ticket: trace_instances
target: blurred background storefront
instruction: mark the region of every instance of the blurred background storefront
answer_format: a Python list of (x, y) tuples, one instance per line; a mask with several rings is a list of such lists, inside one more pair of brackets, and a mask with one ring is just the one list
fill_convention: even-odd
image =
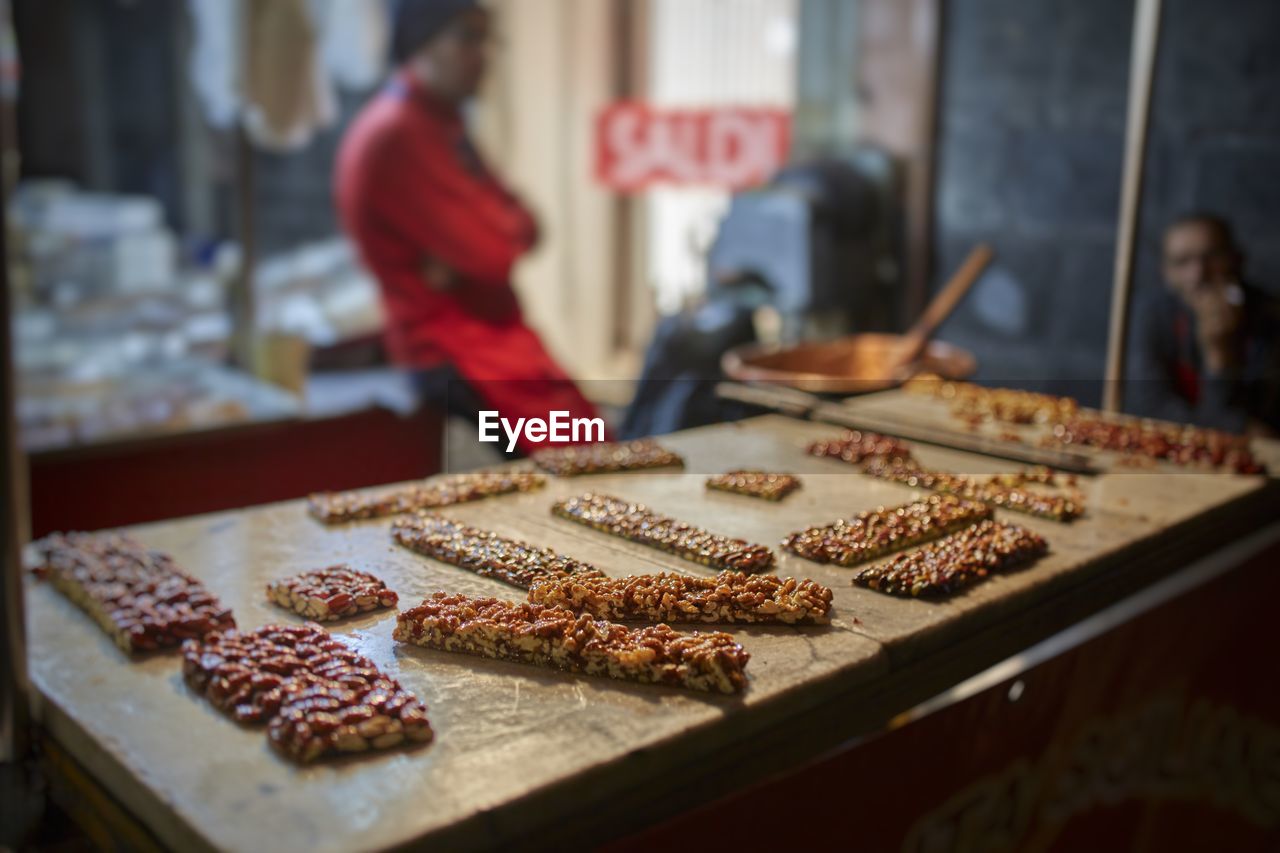
[[(387, 7), (379, 0), (188, 0), (10, 0), (5, 35), (5, 95), (18, 123), (6, 157), (22, 439), (31, 456), (35, 531), (114, 524), (420, 476), (441, 468), (439, 415), (423, 409), (381, 352), (379, 291), (339, 230), (332, 197), (333, 157), (347, 122), (386, 78)], [(768, 297), (751, 330), (759, 339), (904, 329), (973, 244), (991, 242), (998, 257), (941, 335), (976, 355), (979, 379), (1072, 393), (1091, 403), (1100, 396), (1122, 159), (1132, 5), (1100, 1), (1070, 4), (950, 0), (492, 0), (498, 32), (494, 71), (470, 118), (485, 154), (537, 211), (547, 239), (515, 272), (524, 310), (553, 353), (601, 404), (625, 407), (662, 319), (697, 310), (731, 269), (731, 209), (751, 188), (694, 175), (624, 191), (600, 181), (601, 115), (619, 103), (639, 103), (655, 113), (743, 108), (786, 116), (789, 164), (840, 163), (858, 177), (858, 252), (825, 272), (849, 297), (838, 309), (810, 298), (798, 323)], [(1139, 287), (1158, 287), (1153, 245), (1166, 218), (1184, 207), (1211, 206), (1232, 212), (1260, 282), (1280, 281), (1280, 243), (1267, 239), (1274, 229), (1280, 66), (1267, 40), (1280, 26), (1280, 7), (1264, 0), (1173, 0), (1164, 14), (1138, 263)], [(161, 506), (143, 484), (137, 506), (76, 503), (68, 494), (163, 479), (179, 469), (209, 482), (189, 504)], [(801, 290), (835, 286), (806, 280)]]

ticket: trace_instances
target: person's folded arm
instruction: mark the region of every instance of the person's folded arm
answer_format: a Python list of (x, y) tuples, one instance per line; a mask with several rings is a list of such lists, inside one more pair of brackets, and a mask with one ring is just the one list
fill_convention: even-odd
[(507, 287), (514, 263), (526, 250), (526, 214), (467, 175), (453, 161), (454, 154), (442, 146), (429, 154), (408, 154), (391, 143), (373, 165), (372, 212), (381, 226), (394, 231), (422, 251), (423, 259), (442, 264), (468, 283), (489, 287)]

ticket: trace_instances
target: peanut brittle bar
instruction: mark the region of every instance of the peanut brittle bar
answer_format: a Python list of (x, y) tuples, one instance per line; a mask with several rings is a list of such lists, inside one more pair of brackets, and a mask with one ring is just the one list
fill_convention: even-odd
[(991, 516), (992, 510), (984, 504), (947, 495), (932, 495), (908, 504), (889, 508), (882, 507), (861, 513), (849, 520), (841, 519), (829, 525), (812, 527), (789, 535), (781, 544), (784, 548), (813, 561), (851, 567), (887, 554), (936, 539)]
[(665, 467), (683, 467), (683, 458), (677, 454), (662, 447), (651, 439), (640, 439), (626, 442), (599, 443), (548, 448), (534, 452), (530, 458), (545, 471), (560, 477)]
[(1047, 494), (1020, 486), (1007, 485), (1008, 479), (999, 475), (983, 479), (927, 469), (910, 460), (882, 458), (869, 460), (864, 469), (869, 475), (911, 486), (954, 495), (969, 500), (977, 501), (996, 507), (1062, 522), (1073, 520), (1083, 514), (1083, 503), (1079, 494)]
[(495, 533), (471, 527), (434, 514), (423, 513), (416, 516), (399, 519), (393, 523), (392, 534), (398, 543), (415, 552), (524, 589), (539, 579), (563, 576), (602, 576), (601, 572), (591, 565), (557, 553), (550, 549), (534, 546), (521, 541), (502, 537)]
[(917, 597), (933, 597), (949, 595), (981, 581), (993, 573), (1017, 567), (1046, 553), (1047, 545), (1042, 537), (1020, 527), (990, 520), (986, 520), (918, 549), (899, 554), (886, 561), (859, 570), (853, 579), (854, 585), (863, 586), (888, 594)]
[(205, 697), (216, 707), (242, 723), (257, 723), (268, 719), (278, 710), (281, 699), (280, 689), (286, 680), (326, 660), (339, 660), (348, 663), (358, 663), (360, 656), (315, 623), (301, 625), (269, 625), (252, 632), (227, 631), (208, 634), (202, 641), (192, 640), (183, 645), (183, 677), (191, 688)]
[(543, 487), (546, 481), (544, 476), (535, 472), (519, 471), (515, 472), (481, 472), (455, 475), (434, 481), (373, 495), (356, 492), (329, 492), (312, 494), (309, 499), (309, 510), (314, 517), (327, 524), (397, 515), (424, 509), (437, 508), (515, 492), (527, 492)]
[(314, 668), (286, 681), (281, 687), (279, 711), (270, 721), (267, 733), (273, 746), (295, 761), (308, 763), (324, 756), (390, 749), (403, 744), (425, 744), (435, 737), (428, 720), (425, 706), (395, 680), (384, 674), (367, 660), (352, 664), (334, 660), (320, 663)]
[(89, 614), (126, 654), (178, 647), (185, 640), (211, 632), (235, 627), (231, 611), (198, 580), (182, 571), (168, 555), (150, 550), (126, 535), (111, 533), (55, 533), (35, 545), (41, 562), (34, 571)]
[(779, 501), (802, 486), (800, 479), (794, 475), (759, 471), (737, 470), (709, 477), (706, 482), (707, 488), (775, 501)]
[(1052, 423), (1075, 414), (1079, 407), (1075, 399), (1016, 389), (992, 388), (961, 382), (943, 382), (936, 387), (936, 395), (951, 402), (953, 416), (967, 421), (992, 419), (1000, 422), (1017, 424)]
[(556, 502), (551, 509), (554, 514), (630, 541), (663, 550), (694, 562), (720, 569), (757, 573), (773, 568), (774, 554), (765, 546), (715, 534), (652, 511), (643, 505), (631, 503), (612, 497), (589, 493), (581, 496)]
[(807, 451), (810, 455), (838, 459), (851, 464), (857, 464), (871, 457), (884, 456), (910, 458), (910, 445), (896, 438), (869, 431), (852, 430), (846, 432), (838, 438), (818, 441), (809, 445)]
[(267, 722), (270, 741), (289, 758), (305, 763), (328, 754), (385, 749), (405, 742), (426, 743), (433, 737), (424, 706), (390, 677), (314, 623), (297, 626), (270, 625), (253, 632), (222, 631), (184, 645), (184, 677), (189, 685), (239, 722), (253, 724)]
[(393, 637), (398, 641), (436, 649), (556, 668), (571, 672), (713, 692), (736, 693), (747, 687), (745, 668), (750, 656), (730, 635), (723, 633), (678, 632), (664, 624), (632, 628), (554, 607), (437, 593), (417, 607), (400, 612)]
[(308, 618), (320, 621), (327, 621), (378, 609), (394, 607), (398, 600), (397, 594), (388, 588), (382, 580), (369, 573), (355, 570), (348, 565), (343, 564), (305, 572), (269, 583), (266, 588), (268, 596), (275, 604)]
[(782, 579), (771, 575), (750, 575), (725, 570), (714, 578), (691, 577), (673, 573), (661, 573), (620, 578), (596, 577), (569, 577), (537, 581), (529, 590), (529, 602), (568, 609), (613, 621), (818, 624), (828, 623), (832, 597), (831, 590), (811, 580)]
[(1223, 468), (1242, 474), (1265, 474), (1268, 468), (1252, 453), (1249, 437), (1212, 429), (1139, 420), (1106, 418), (1079, 414), (1055, 424), (1045, 443), (1051, 446), (1083, 446), (1124, 453), (1135, 457), (1162, 460), (1176, 465), (1210, 469)]

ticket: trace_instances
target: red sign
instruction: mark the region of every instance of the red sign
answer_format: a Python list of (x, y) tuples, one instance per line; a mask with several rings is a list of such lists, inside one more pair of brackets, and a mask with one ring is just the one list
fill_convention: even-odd
[(696, 185), (740, 189), (764, 183), (784, 164), (790, 144), (790, 113), (776, 108), (724, 108), (693, 110), (659, 110), (636, 102), (620, 102), (605, 109), (598, 117), (596, 129), (596, 178), (608, 187), (623, 191), (638, 191), (655, 184)]

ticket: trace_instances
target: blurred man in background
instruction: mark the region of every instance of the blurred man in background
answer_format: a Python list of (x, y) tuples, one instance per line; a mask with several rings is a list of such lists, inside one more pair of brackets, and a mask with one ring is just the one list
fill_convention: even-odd
[(1193, 213), (1178, 218), (1167, 227), (1162, 240), (1162, 268), (1166, 287), (1150, 296), (1136, 315), (1129, 384), (1126, 389), (1127, 409), (1135, 414), (1239, 432), (1270, 434), (1280, 431), (1280, 306), (1274, 298), (1242, 281), (1244, 258), (1228, 222), (1209, 213)]
[(387, 316), (386, 341), (391, 360), (413, 371), (418, 388), (429, 402), (474, 422), (479, 408), (498, 410), (504, 418), (547, 417), (549, 410), (568, 411), (571, 417), (596, 417), (596, 413), (524, 321), (510, 280), (513, 263), (536, 245), (539, 235), (535, 218), (486, 165), (469, 138), (461, 107), (477, 93), (487, 70), (492, 33), (490, 15), (474, 0), (399, 0), (393, 11), (392, 53), (396, 69), (389, 83), (352, 122), (338, 154), (336, 181), (337, 202), (344, 226), (379, 283)]

